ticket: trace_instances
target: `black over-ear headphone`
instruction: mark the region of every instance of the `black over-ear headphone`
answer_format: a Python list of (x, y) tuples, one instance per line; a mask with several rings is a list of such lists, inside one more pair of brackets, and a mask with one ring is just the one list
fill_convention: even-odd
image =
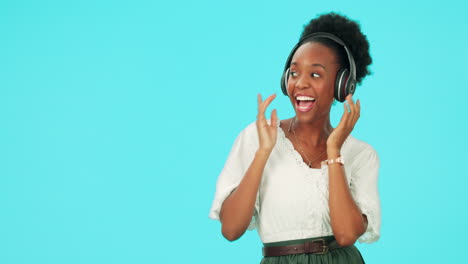
[(293, 56), (296, 51), (300, 46), (306, 42), (316, 38), (327, 38), (332, 40), (342, 46), (343, 46), (347, 54), (350, 68), (349, 69), (345, 68), (340, 69), (337, 74), (334, 92), (334, 96), (337, 101), (343, 102), (348, 94), (354, 94), (356, 86), (356, 69), (354, 59), (350, 51), (343, 41), (334, 35), (324, 32), (317, 32), (304, 36), (295, 46), (290, 53), (286, 62), (281, 80), (281, 88), (284, 95), (288, 96), (287, 88), (287, 84), (289, 77), (289, 67)]

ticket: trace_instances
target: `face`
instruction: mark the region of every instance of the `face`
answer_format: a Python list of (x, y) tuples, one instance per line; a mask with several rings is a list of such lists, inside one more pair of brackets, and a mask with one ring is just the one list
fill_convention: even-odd
[(299, 47), (295, 53), (291, 61), (288, 83), (287, 88), (289, 97), (296, 113), (296, 118), (303, 122), (311, 122), (323, 119), (328, 120), (331, 106), (334, 96), (334, 91), (335, 81), (339, 66), (336, 54), (333, 50), (320, 43), (314, 42), (308, 42)]

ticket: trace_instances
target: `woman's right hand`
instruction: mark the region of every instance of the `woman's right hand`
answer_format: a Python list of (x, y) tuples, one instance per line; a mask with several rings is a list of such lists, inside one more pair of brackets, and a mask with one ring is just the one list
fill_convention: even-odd
[(269, 125), (265, 117), (265, 111), (268, 106), (273, 100), (276, 96), (276, 94), (270, 95), (266, 100), (262, 102), (261, 94), (258, 94), (257, 99), (258, 97), (258, 111), (256, 124), (259, 138), (259, 150), (264, 150), (270, 152), (272, 151), (277, 139), (277, 124), (278, 120), (277, 113), (276, 109), (273, 110), (271, 114), (271, 124)]

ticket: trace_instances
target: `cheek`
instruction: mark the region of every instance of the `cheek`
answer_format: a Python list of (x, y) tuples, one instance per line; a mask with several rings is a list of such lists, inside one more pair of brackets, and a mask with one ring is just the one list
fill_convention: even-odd
[(334, 97), (334, 92), (335, 84), (334, 80), (330, 79), (323, 81), (318, 87), (318, 89), (322, 90), (320, 92), (326, 96), (329, 97)]
[(287, 84), (287, 90), (289, 97), (291, 97), (294, 90), (295, 85), (294, 82), (294, 81), (289, 80)]

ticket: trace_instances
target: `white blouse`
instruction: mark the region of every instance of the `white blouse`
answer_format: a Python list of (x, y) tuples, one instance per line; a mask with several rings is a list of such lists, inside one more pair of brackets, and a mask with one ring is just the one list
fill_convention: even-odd
[[(328, 166), (324, 165), (320, 168), (309, 168), (281, 129), (278, 122), (278, 134), (276, 143), (265, 166), (256, 201), (254, 213), (248, 229), (252, 230), (256, 228), (263, 243), (283, 241), (333, 235), (330, 220), (328, 201)], [(380, 238), (381, 215), (380, 202), (378, 192), (378, 179), (379, 159), (375, 150), (368, 144), (349, 135), (342, 147), (341, 154), (345, 163), (344, 168), (350, 190), (356, 204), (367, 217), (368, 225), (366, 232), (357, 240), (362, 243), (371, 243), (376, 241)], [(234, 143), (224, 167), (217, 181), (215, 197), (208, 217), (219, 221), (219, 214), (224, 201), (239, 184), (250, 165), (259, 146), (256, 124), (254, 121), (240, 132)]]

